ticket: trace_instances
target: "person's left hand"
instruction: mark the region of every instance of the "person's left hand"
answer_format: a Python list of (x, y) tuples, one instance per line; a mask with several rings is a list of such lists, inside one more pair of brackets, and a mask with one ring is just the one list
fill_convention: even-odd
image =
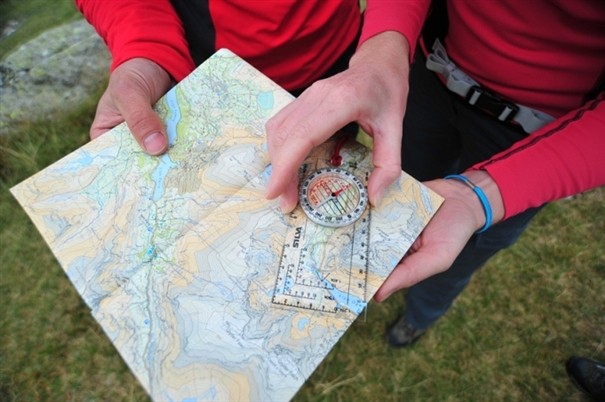
[(151, 155), (158, 155), (164, 153), (168, 147), (168, 143), (163, 122), (153, 110), (152, 106), (172, 86), (172, 78), (161, 66), (151, 60), (143, 58), (134, 58), (126, 61), (116, 68), (111, 74), (108, 86), (99, 101), (95, 117), (90, 130), (90, 137), (93, 139), (103, 134), (122, 122), (126, 122), (134, 137), (143, 149)]
[[(374, 299), (378, 302), (382, 302), (395, 292), (401, 289), (407, 288), (431, 276), (447, 270), (452, 264), (473, 234), (485, 224), (485, 215), (478, 198), (471, 188), (465, 184), (455, 180), (439, 179), (423, 183), (443, 197), (445, 201), (407, 253), (376, 293)], [(502, 219), (504, 212), (501, 196), (496, 184), (486, 172), (480, 171), (469, 171), (464, 174), (474, 183), (482, 189), (490, 201), (493, 214), (493, 224)]]

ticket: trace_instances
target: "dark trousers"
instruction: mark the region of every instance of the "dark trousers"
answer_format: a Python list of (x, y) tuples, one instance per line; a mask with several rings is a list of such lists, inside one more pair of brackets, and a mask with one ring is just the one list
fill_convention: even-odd
[[(527, 135), (518, 127), (507, 123), (503, 123), (465, 103), (461, 97), (450, 92), (432, 71), (426, 70), (424, 57), (419, 49), (410, 73), (410, 89), (404, 127), (402, 153), (402, 169), (420, 181), (444, 177), (448, 174), (458, 173), (510, 146)], [(497, 252), (513, 244), (518, 238), (540, 208), (535, 208), (496, 224), (482, 234), (473, 236), (448, 271), (433, 276), (408, 289), (406, 296), (406, 316), (409, 323), (419, 329), (427, 328), (446, 312), (471, 279), (472, 274)]]

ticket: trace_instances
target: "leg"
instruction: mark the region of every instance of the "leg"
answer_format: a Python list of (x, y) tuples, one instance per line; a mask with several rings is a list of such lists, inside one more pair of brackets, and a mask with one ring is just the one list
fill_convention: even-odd
[[(473, 236), (450, 268), (446, 271), (430, 278), (410, 288), (406, 294), (407, 320), (410, 325), (420, 329), (426, 329), (447, 311), (455, 299), (468, 284), (473, 273), (499, 251), (514, 244), (540, 208), (535, 208), (501, 222), (482, 234)], [(520, 129), (502, 124), (462, 102), (456, 102), (454, 107), (458, 118), (456, 124), (461, 134), (462, 148), (459, 167), (461, 171), (474, 164), (489, 157), (500, 150), (505, 149), (526, 136)]]
[[(500, 151), (506, 149), (527, 135), (519, 128), (508, 124), (504, 124), (466, 104), (464, 100), (449, 92), (438, 82), (443, 88), (442, 92), (433, 91), (428, 100), (416, 95), (409, 98), (407, 116), (411, 109), (420, 119), (406, 118), (404, 125), (404, 170), (407, 163), (412, 165), (411, 170), (422, 180), (432, 179), (450, 173), (462, 171), (475, 163), (486, 159)], [(496, 225), (484, 233), (472, 237), (451, 267), (446, 271), (425, 280), (410, 288), (406, 295), (406, 313), (388, 329), (387, 338), (392, 346), (405, 346), (413, 342), (433, 323), (447, 311), (457, 297), (468, 284), (473, 273), (500, 250), (514, 244), (530, 221), (540, 208), (536, 208), (511, 218)], [(428, 121), (429, 128), (433, 123), (431, 116), (427, 117), (434, 105), (442, 105), (448, 101), (453, 111), (447, 113), (448, 121), (454, 128), (458, 145), (456, 149), (456, 160), (449, 153), (444, 162), (434, 161), (435, 157), (443, 158), (443, 149), (432, 142), (440, 136), (425, 135), (427, 131), (422, 125)], [(430, 81), (425, 77), (422, 85), (427, 86)], [(432, 151), (436, 149), (433, 157), (427, 157)], [(424, 76), (420, 73), (410, 79)], [(452, 147), (451, 142), (446, 141), (447, 147)]]
[(453, 168), (457, 163), (459, 156), (461, 144), (460, 136), (456, 129), (455, 124), (456, 119), (453, 99), (434, 74), (424, 67), (425, 60), (419, 48), (415, 62), (411, 67), (410, 76), (410, 87), (405, 118), (403, 127), (402, 170), (421, 181), (429, 180), (453, 172)]

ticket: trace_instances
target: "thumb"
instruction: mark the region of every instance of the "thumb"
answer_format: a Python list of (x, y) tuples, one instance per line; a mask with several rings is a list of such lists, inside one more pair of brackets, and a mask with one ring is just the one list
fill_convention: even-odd
[(168, 143), (164, 124), (151, 107), (170, 87), (171, 79), (167, 72), (154, 62), (144, 59), (136, 58), (127, 61), (117, 67), (111, 75), (108, 89), (113, 103), (121, 116), (122, 116), (139, 145), (148, 153), (152, 155), (157, 155), (167, 151)]
[(152, 155), (158, 155), (164, 153), (168, 147), (168, 142), (165, 127), (162, 121), (153, 110), (148, 100), (140, 98), (132, 97), (131, 101), (125, 104), (122, 113), (127, 124), (134, 137), (141, 147), (148, 153)]
[(370, 176), (368, 184), (368, 191), (371, 203), (375, 206), (379, 205), (388, 187), (401, 176), (401, 151), (402, 127), (400, 121), (394, 119), (394, 123), (384, 131), (376, 130), (373, 134), (373, 162), (374, 168)]

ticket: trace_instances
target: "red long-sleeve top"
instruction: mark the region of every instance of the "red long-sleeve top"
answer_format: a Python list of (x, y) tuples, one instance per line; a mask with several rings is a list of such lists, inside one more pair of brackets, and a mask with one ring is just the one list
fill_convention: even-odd
[(187, 37), (200, 47), (204, 47), (206, 57), (222, 47), (230, 49), (287, 90), (303, 89), (322, 76), (354, 41), (358, 34), (361, 23), (361, 16), (357, 0), (328, 1), (324, 0), (269, 0), (257, 1), (235, 0), (75, 0), (77, 7), (105, 41), (112, 55), (112, 70), (128, 59), (139, 57), (150, 59), (162, 66), (178, 82), (194, 70), (195, 64), (188, 47)]
[[(498, 185), (505, 207), (505, 218), (542, 204), (605, 184), (605, 97), (602, 86), (605, 69), (605, 4), (599, 0), (547, 0), (489, 1), (458, 0), (447, 2), (449, 30), (445, 39), (445, 46), (449, 56), (459, 67), (482, 85), (506, 99), (551, 114), (556, 120), (533, 133), (510, 148), (473, 167), (486, 170)], [(392, 30), (402, 33), (413, 48), (430, 4), (428, 0), (369, 0), (360, 43), (381, 32)], [(596, 88), (598, 95), (588, 100), (584, 98)]]
[[(605, 184), (605, 97), (602, 93), (585, 103), (584, 98), (602, 77), (605, 66), (605, 7), (601, 0), (519, 0), (480, 2), (469, 0), (448, 1), (449, 30), (445, 43), (448, 53), (458, 66), (485, 87), (505, 98), (552, 115), (557, 119), (508, 149), (472, 168), (486, 170), (497, 183), (503, 198), (506, 218), (532, 207)], [(320, 76), (355, 36), (358, 26), (355, 1), (295, 0), (252, 2), (229, 0), (207, 0), (216, 33), (215, 48), (228, 47), (287, 89), (296, 89), (307, 85)], [(105, 40), (113, 56), (112, 68), (133, 57), (145, 57), (158, 63), (179, 81), (195, 68), (187, 46), (182, 24), (169, 0), (133, 0), (113, 1), (75, 0), (78, 7)], [(413, 50), (430, 5), (430, 0), (368, 0), (360, 43), (381, 32), (392, 30), (403, 33)], [(272, 48), (271, 58), (262, 50)]]

